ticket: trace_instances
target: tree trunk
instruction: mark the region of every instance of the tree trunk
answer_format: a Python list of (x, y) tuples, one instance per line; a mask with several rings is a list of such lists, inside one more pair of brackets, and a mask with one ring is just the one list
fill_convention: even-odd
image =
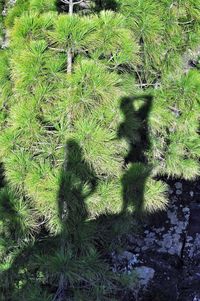
[(73, 7), (74, 3), (73, 5), (73, 0), (69, 0), (69, 15), (72, 16), (73, 14)]
[[(72, 72), (72, 58), (73, 60), (72, 48), (68, 48), (67, 53), (67, 74), (71, 74)], [(69, 15), (72, 16), (73, 14), (73, 0), (69, 0)]]

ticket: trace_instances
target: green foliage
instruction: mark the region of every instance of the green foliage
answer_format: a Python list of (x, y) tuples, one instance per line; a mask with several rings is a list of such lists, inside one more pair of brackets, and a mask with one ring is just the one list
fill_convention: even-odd
[(29, 1), (25, 0), (17, 0), (16, 3), (16, 5), (10, 7), (7, 15), (6, 18), (5, 22), (6, 26), (12, 26), (15, 20), (15, 18), (20, 17), (22, 13), (26, 11), (27, 10), (29, 5)]
[[(14, 239), (14, 237), (18, 238), (18, 235), (23, 236), (28, 236), (32, 234), (33, 234), (33, 232), (37, 230), (37, 225), (36, 218), (37, 216), (33, 209), (31, 209), (30, 205), (17, 195), (15, 196), (12, 191), (10, 191), (6, 188), (5, 188), (1, 190), (0, 195), (1, 216), (0, 219), (2, 220), (9, 225), (9, 229), (10, 233)], [(10, 223), (11, 219), (12, 221), (12, 226)]]
[(167, 185), (160, 181), (156, 181), (150, 177), (151, 168), (145, 164), (139, 163), (134, 163), (127, 167), (126, 175), (122, 179), (123, 186), (126, 194), (128, 194), (127, 199), (128, 207), (134, 206), (136, 213), (141, 214), (141, 211), (150, 213), (159, 210), (165, 209), (166, 205), (166, 201), (165, 194), (167, 191)]
[(200, 28), (199, 17), (200, 4), (199, 1), (190, 0), (186, 1), (177, 1), (173, 2), (169, 1), (155, 1), (151, 0), (147, 1), (131, 0), (127, 0), (123, 1), (119, 1), (120, 11), (127, 16), (127, 21), (141, 47), (141, 54), (142, 64), (139, 68), (139, 72), (141, 77), (145, 82), (150, 83), (155, 81), (162, 75), (173, 71), (175, 65), (178, 72), (181, 66), (181, 59), (180, 55), (189, 47), (193, 47), (199, 43), (199, 32)]
[(38, 14), (47, 12), (56, 11), (56, 0), (16, 0), (16, 3), (13, 5), (8, 6), (9, 8), (8, 12), (6, 16), (5, 23), (7, 27), (11, 27), (18, 18), (19, 17), (24, 13), (30, 10), (37, 13)]
[[(0, 191), (0, 273), (1, 300), (53, 300), (64, 280), (69, 300), (118, 300), (117, 292), (126, 288), (131, 290), (136, 275), (117, 279), (101, 256), (112, 249), (112, 236), (127, 231), (130, 220), (143, 214), (165, 209), (167, 202), (167, 185), (156, 177), (179, 177), (191, 180), (199, 176), (199, 157), (200, 153), (199, 124), (200, 75), (198, 58), (196, 70), (191, 70), (183, 74), (182, 59), (184, 52), (199, 43), (199, 2), (192, 0), (171, 2), (167, 0), (157, 1), (127, 0), (107, 3), (104, 8), (112, 8), (116, 11), (106, 10), (95, 14), (91, 11), (86, 15), (77, 13), (70, 16), (65, 13), (58, 14), (56, 1), (18, 0), (14, 6), (9, 7), (5, 22), (10, 41), (9, 48), (0, 52), (0, 161), (4, 167), (5, 185)], [(67, 72), (70, 50), (72, 58), (72, 73)]]
[(54, 0), (30, 0), (30, 7), (29, 5), (30, 10), (34, 10), (38, 12), (39, 13), (43, 13), (49, 11), (56, 11), (57, 7), (56, 9), (56, 1)]
[[(152, 125), (152, 154), (153, 164), (158, 164), (158, 173), (165, 174), (174, 177), (182, 177), (186, 179), (194, 179), (199, 176), (199, 146), (200, 140), (198, 131), (199, 129), (199, 117), (200, 107), (199, 98), (200, 94), (199, 87), (200, 73), (196, 70), (191, 70), (188, 74), (183, 76), (177, 80), (170, 81), (161, 89), (156, 92), (155, 97), (155, 102), (156, 108), (152, 110), (152, 116), (150, 116), (150, 121)], [(153, 129), (155, 123), (155, 131)]]

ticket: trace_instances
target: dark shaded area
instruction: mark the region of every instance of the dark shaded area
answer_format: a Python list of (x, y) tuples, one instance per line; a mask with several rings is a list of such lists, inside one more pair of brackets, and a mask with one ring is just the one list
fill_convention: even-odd
[[(92, 0), (90, 1), (86, 0), (77, 5), (74, 5), (74, 12), (89, 13), (93, 11), (99, 12), (102, 10), (110, 10), (117, 11), (119, 8), (119, 2), (118, 2), (114, 0)], [(57, 0), (56, 2), (57, 10), (59, 13), (65, 12), (68, 12), (68, 4), (63, 3), (61, 0)], [(73, 1), (76, 2), (78, 1)]]
[(5, 185), (4, 181), (5, 183), (4, 179), (5, 181), (4, 176), (4, 171), (3, 166), (4, 165), (0, 164), (0, 189)]
[[(87, 1), (84, 1), (80, 3), (74, 5), (73, 9), (74, 13), (80, 12), (81, 13), (85, 13), (83, 14), (91, 12), (92, 8), (91, 3), (92, 5), (92, 2), (85, 0)], [(69, 11), (69, 7), (68, 4), (63, 3), (61, 0), (57, 0), (56, 3), (57, 11), (60, 13), (67, 13)], [(74, 3), (79, 1), (77, 1), (75, 0)]]
[(133, 206), (137, 214), (141, 215), (143, 213), (144, 197), (144, 192), (146, 181), (151, 171), (151, 166), (148, 165), (148, 161), (146, 155), (149, 150), (151, 146), (149, 135), (148, 121), (148, 117), (151, 110), (153, 97), (150, 95), (139, 95), (141, 96), (130, 97), (126, 97), (122, 99), (120, 107), (124, 115), (124, 122), (120, 126), (118, 132), (118, 136), (120, 139), (123, 138), (128, 142), (129, 147), (129, 151), (125, 159), (125, 166), (126, 170), (123, 176), (121, 181), (123, 189), (123, 202), (122, 213), (125, 213), (130, 205)]
[(95, 8), (97, 11), (106, 10), (110, 10), (117, 11), (119, 7), (119, 1), (117, 4), (117, 1), (113, 0), (93, 0), (91, 1), (95, 4)]
[(58, 12), (60, 13), (64, 12), (68, 12), (68, 5), (64, 3), (60, 0), (56, 0), (56, 7)]

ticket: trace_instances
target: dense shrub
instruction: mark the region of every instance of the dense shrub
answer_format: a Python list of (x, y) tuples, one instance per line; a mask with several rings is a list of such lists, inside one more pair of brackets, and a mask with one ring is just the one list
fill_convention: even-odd
[[(110, 273), (101, 258), (110, 239), (103, 219), (116, 219), (111, 230), (123, 228), (122, 218), (130, 213), (137, 215), (165, 208), (167, 203), (167, 185), (158, 178), (162, 176), (193, 179), (199, 175), (199, 120), (200, 74), (198, 68), (184, 73), (182, 56), (190, 48), (198, 46), (199, 24), (198, 2), (190, 0), (182, 2), (160, 1), (112, 1), (102, 8), (115, 10), (102, 10), (98, 2), (98, 13), (94, 13), (94, 4), (86, 14), (78, 13), (72, 15), (57, 12), (57, 1), (18, 0), (13, 7), (8, 8), (5, 25), (9, 39), (9, 48), (0, 51), (0, 146), (0, 158), (4, 170), (5, 184), (0, 193), (0, 255), (1, 261), (0, 270), (4, 271), (1, 284), (3, 300), (49, 300), (66, 289), (69, 299), (82, 300), (112, 300), (114, 290), (123, 288), (114, 275), (109, 277)], [(71, 55), (72, 71), (68, 68)], [(65, 281), (67, 288), (62, 289)]]

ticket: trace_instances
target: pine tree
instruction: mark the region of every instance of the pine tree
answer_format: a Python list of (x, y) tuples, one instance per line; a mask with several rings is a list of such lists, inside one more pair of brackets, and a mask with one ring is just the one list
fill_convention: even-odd
[(111, 1), (102, 6), (98, 1), (84, 14), (73, 1), (63, 0), (64, 10), (58, 14), (57, 9), (61, 2), (41, 0), (18, 0), (14, 6), (8, 8), (8, 15), (3, 19), (9, 38), (9, 48), (0, 51), (0, 127), (0, 156), (4, 171), (4, 186), (0, 191), (0, 272), (2, 276), (0, 282), (1, 300), (116, 300), (123, 285), (109, 270), (108, 266), (102, 258), (115, 230), (127, 226), (122, 220), (148, 212), (164, 209), (167, 203), (167, 185), (156, 178), (162, 176), (193, 179), (199, 176), (199, 87), (200, 75), (198, 70), (192, 70), (183, 75), (182, 56), (186, 50), (198, 44), (199, 23), (198, 2), (191, 0), (171, 4), (171, 1)]

